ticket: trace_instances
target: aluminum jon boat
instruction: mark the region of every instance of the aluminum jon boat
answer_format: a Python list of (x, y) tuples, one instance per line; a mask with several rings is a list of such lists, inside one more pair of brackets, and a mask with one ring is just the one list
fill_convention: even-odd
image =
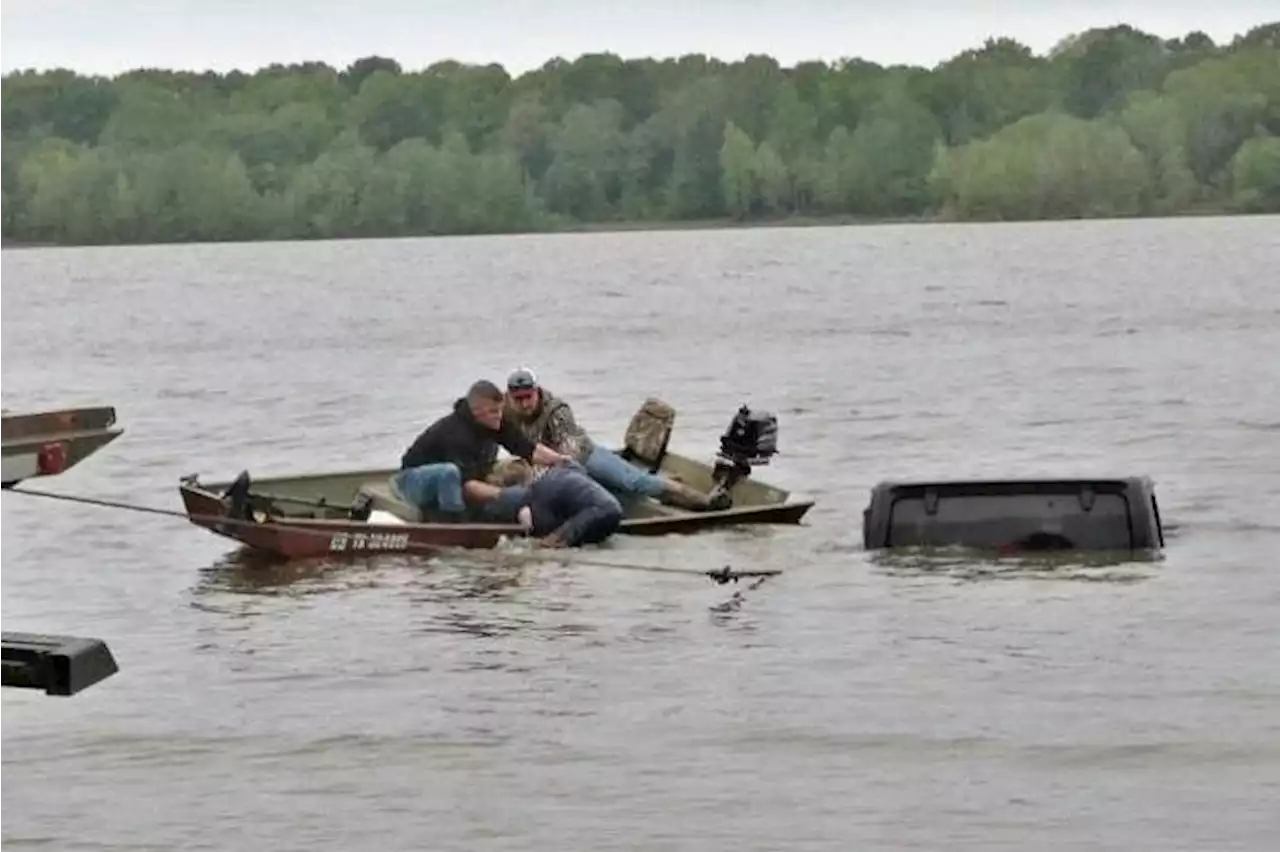
[[(253, 549), (286, 559), (392, 552), (428, 553), (447, 548), (494, 548), (504, 539), (523, 536), (518, 525), (499, 523), (439, 523), (426, 520), (417, 508), (394, 499), (388, 484), (395, 467), (257, 478), (244, 471), (231, 481), (201, 482), (196, 474), (181, 478), (178, 488), (190, 522)], [(651, 536), (693, 533), (740, 525), (799, 524), (814, 502), (792, 498), (790, 492), (752, 478), (753, 467), (768, 463), (776, 451), (776, 417), (741, 407), (720, 441), (720, 450), (709, 464), (667, 450), (675, 411), (651, 398), (636, 412), (618, 455), (642, 470), (664, 474), (705, 493), (728, 493), (730, 507), (716, 510), (686, 510), (645, 498), (624, 499), (625, 516), (618, 534)], [(656, 407), (670, 410), (658, 444), (636, 438), (642, 434), (653, 435), (651, 411)], [(648, 418), (648, 431), (636, 428), (638, 421)]]

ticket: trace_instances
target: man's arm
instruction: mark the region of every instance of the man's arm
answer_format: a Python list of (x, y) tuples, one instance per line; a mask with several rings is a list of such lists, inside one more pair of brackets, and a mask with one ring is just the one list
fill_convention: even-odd
[(527, 534), (536, 537), (541, 537), (550, 534), (560, 522), (556, 512), (556, 482), (552, 481), (537, 481), (531, 484), (524, 496), (521, 507), (517, 514), (518, 522), (525, 527)]
[(550, 433), (554, 436), (560, 452), (572, 458), (578, 459), (582, 456), (584, 431), (577, 424), (571, 408), (568, 404), (562, 403), (551, 413), (548, 424)]
[(477, 480), (466, 480), (462, 486), (464, 495), (470, 502), (483, 504), (495, 500), (502, 492), (502, 488), (485, 481)]
[(555, 451), (543, 444), (539, 443), (535, 448), (531, 459), (534, 464), (545, 466), (552, 466), (563, 463), (571, 459), (570, 457), (561, 453)]
[(541, 443), (534, 444), (510, 421), (504, 418), (497, 439), (498, 443), (515, 456), (536, 465), (553, 466), (568, 460), (570, 458)]
[(547, 462), (538, 462), (536, 455), (539, 446), (530, 441), (525, 435), (514, 423), (504, 416), (497, 435), (496, 442), (514, 456), (536, 464), (547, 464)]

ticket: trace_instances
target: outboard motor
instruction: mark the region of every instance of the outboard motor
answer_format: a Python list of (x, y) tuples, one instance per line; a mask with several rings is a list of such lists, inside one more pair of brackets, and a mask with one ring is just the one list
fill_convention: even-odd
[(750, 475), (753, 466), (767, 465), (777, 452), (778, 423), (775, 415), (766, 411), (755, 412), (743, 404), (720, 439), (720, 449), (714, 461), (713, 476), (714, 485), (710, 497), (713, 503), (727, 502), (728, 494), (738, 482)]
[(254, 521), (251, 488), (251, 478), (247, 470), (242, 470), (224, 492), (220, 495), (227, 505), (226, 516), (234, 520), (251, 522)]

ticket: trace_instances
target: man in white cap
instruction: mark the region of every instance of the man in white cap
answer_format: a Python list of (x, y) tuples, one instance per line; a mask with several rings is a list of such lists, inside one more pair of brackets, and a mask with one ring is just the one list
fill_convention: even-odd
[(569, 405), (540, 385), (535, 373), (527, 367), (521, 367), (510, 374), (507, 381), (506, 415), (533, 444), (541, 444), (578, 462), (592, 478), (616, 493), (651, 497), (676, 507), (700, 511), (716, 510), (727, 507), (728, 495), (713, 504), (707, 495), (660, 475), (641, 470), (605, 447), (597, 445), (577, 423)]

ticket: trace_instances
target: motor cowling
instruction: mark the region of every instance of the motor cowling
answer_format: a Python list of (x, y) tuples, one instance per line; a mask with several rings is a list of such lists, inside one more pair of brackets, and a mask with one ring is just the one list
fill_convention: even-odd
[(728, 507), (730, 493), (737, 483), (750, 475), (753, 465), (766, 465), (777, 452), (777, 440), (778, 428), (776, 416), (766, 411), (753, 411), (745, 403), (739, 409), (720, 440), (720, 449), (714, 462), (712, 475), (713, 485), (710, 495), (711, 504), (723, 508)]
[(776, 415), (766, 411), (754, 411), (744, 404), (739, 409), (720, 440), (720, 455), (724, 460), (733, 462), (738, 466), (766, 465), (777, 452), (778, 424)]

